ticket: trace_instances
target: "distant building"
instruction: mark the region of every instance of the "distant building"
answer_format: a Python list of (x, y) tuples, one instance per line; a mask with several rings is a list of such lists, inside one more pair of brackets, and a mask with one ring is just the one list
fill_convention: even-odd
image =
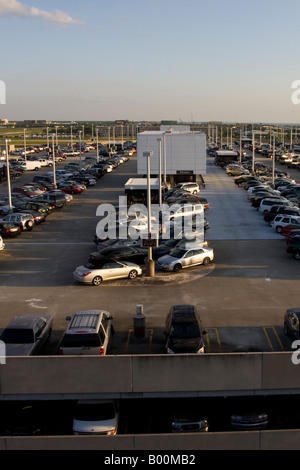
[(1, 118), (0, 121), (0, 125), (7, 125), (9, 122), (9, 120), (7, 119)]

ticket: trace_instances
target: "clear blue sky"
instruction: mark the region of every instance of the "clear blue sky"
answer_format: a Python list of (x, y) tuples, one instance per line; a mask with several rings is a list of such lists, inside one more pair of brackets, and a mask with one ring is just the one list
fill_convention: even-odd
[(6, 83), (6, 104), (0, 104), (0, 116), (12, 120), (35, 119), (62, 120), (104, 120), (127, 119), (136, 121), (170, 119), (186, 121), (273, 122), (300, 123), (300, 106), (291, 102), (291, 82), (300, 79), (299, 38), (300, 1), (296, 0), (181, 0), (0, 0), (1, 56), (1, 79)]

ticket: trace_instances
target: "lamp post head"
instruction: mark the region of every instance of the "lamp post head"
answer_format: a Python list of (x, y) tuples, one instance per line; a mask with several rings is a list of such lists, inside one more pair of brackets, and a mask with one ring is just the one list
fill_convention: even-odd
[(145, 151), (147, 152), (143, 152), (143, 157), (147, 157), (145, 158), (153, 156), (153, 151)]

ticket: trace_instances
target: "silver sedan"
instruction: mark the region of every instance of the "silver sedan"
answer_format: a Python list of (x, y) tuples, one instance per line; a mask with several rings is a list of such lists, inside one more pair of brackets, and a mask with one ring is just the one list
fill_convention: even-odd
[(133, 279), (142, 274), (142, 270), (140, 266), (130, 262), (121, 262), (112, 260), (110, 261), (106, 261), (103, 265), (99, 266), (89, 263), (82, 266), (77, 267), (73, 273), (74, 279), (82, 283), (88, 284), (92, 284), (98, 287), (104, 280), (111, 280), (124, 278), (128, 278)]
[(176, 248), (172, 250), (169, 254), (161, 257), (157, 260), (156, 265), (158, 269), (177, 272), (184, 268), (202, 264), (207, 265), (214, 259), (214, 253), (213, 249), (203, 246), (201, 247), (195, 247), (191, 249)]

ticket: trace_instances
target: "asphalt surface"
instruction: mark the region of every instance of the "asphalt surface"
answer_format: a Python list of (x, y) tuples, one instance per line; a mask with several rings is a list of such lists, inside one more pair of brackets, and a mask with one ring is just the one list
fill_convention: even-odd
[[(208, 330), (207, 347), (208, 352), (251, 350), (279, 350), (290, 346), (282, 334), (283, 316), (286, 308), (298, 306), (299, 265), (290, 255), (286, 254), (283, 238), (263, 222), (262, 215), (248, 203), (245, 190), (235, 187), (232, 177), (228, 177), (223, 170), (214, 166), (211, 157), (207, 161), (206, 189), (202, 192), (211, 204), (206, 216), (211, 225), (207, 235), (208, 244), (214, 248), (215, 261), (207, 267), (201, 266), (185, 270), (178, 274), (157, 272), (155, 278), (142, 277), (134, 280), (121, 280), (104, 283), (99, 287), (81, 285), (74, 282), (72, 274), (74, 268), (86, 262), (90, 253), (95, 250), (93, 239), (97, 223), (96, 208), (101, 203), (117, 203), (128, 177), (135, 176), (137, 159), (133, 158), (101, 179), (95, 187), (88, 188), (83, 194), (74, 196), (74, 200), (63, 209), (52, 214), (43, 225), (35, 227), (33, 232), (24, 233), (16, 239), (7, 240), (5, 250), (1, 253), (0, 276), (0, 299), (1, 311), (0, 328), (4, 328), (13, 316), (28, 313), (51, 313), (54, 318), (53, 340), (48, 348), (54, 353), (67, 323), (65, 317), (77, 310), (94, 309), (106, 309), (114, 316), (115, 339), (111, 354), (163, 353), (164, 341), (163, 331), (165, 318), (170, 306), (179, 303), (191, 303), (196, 305), (201, 314), (204, 327)], [(134, 318), (137, 304), (143, 304), (145, 317), (145, 338), (136, 338), (134, 334)], [(21, 177), (19, 184), (24, 180), (30, 181), (35, 172)], [(6, 185), (1, 184), (0, 194), (6, 193)]]

